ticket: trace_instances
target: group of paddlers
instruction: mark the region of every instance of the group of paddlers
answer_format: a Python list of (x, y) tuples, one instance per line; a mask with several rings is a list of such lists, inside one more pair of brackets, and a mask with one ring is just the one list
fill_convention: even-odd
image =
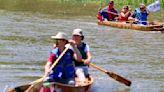
[[(85, 81), (85, 79), (89, 77), (88, 68), (88, 64), (90, 63), (92, 56), (90, 50), (89, 45), (84, 42), (83, 43), (84, 37), (82, 29), (77, 28), (79, 29), (74, 29), (72, 35), (72, 39), (68, 40), (68, 39), (67, 35), (63, 32), (57, 32), (59, 33), (54, 36), (51, 36), (51, 37), (54, 41), (53, 48), (49, 55), (47, 62), (45, 66), (45, 74), (43, 78), (41, 78), (41, 81), (43, 81), (43, 85), (55, 82), (72, 85), (76, 86), (76, 82), (75, 79), (76, 75), (79, 79), (79, 83), (80, 81), (82, 85)], [(56, 90), (58, 89), (53, 85), (46, 85), (46, 87), (42, 87), (39, 92), (57, 92)], [(34, 85), (38, 83), (38, 81), (35, 81), (30, 84)], [(30, 86), (29, 88), (26, 90), (30, 90)]]
[(97, 19), (100, 21), (117, 21), (126, 22), (133, 21), (133, 23), (138, 24), (148, 25), (147, 24), (147, 18), (149, 14), (150, 13), (146, 10), (146, 6), (144, 4), (140, 4), (138, 9), (137, 7), (134, 11), (133, 13), (132, 10), (128, 5), (124, 6), (123, 7), (120, 12), (119, 14), (118, 12), (114, 7), (114, 1), (112, 0), (110, 0), (108, 4), (105, 8), (100, 8), (98, 11)]

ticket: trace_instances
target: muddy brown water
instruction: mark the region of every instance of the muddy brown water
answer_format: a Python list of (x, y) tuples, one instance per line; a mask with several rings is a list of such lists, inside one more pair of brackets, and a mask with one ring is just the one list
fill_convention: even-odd
[(164, 38), (164, 34), (159, 32), (143, 32), (134, 30), (130, 30), (120, 29), (97, 25), (95, 18), (92, 17), (87, 19), (84, 17), (81, 18), (59, 19), (52, 18), (47, 15), (43, 15), (38, 13), (35, 14), (31, 13), (16, 12), (12, 12), (1, 10), (0, 13), (0, 80), (0, 88), (1, 92), (10, 87), (13, 87), (33, 81), (43, 75), (44, 67), (45, 62), (46, 64), (47, 57), (49, 53), (52, 48), (52, 41), (50, 38), (51, 35), (55, 34), (60, 31), (68, 33), (69, 38), (71, 38), (71, 33), (74, 28), (82, 28), (84, 32), (85, 36), (85, 40), (90, 46), (93, 57), (92, 62), (101, 67), (109, 71), (112, 71), (132, 81), (132, 87), (127, 87), (112, 79), (104, 73), (94, 68), (90, 67), (90, 73), (95, 79), (94, 83), (92, 87), (92, 92), (164, 92)]

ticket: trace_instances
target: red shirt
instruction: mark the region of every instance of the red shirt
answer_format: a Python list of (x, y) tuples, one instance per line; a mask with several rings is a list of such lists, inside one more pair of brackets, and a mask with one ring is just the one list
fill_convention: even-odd
[(122, 11), (121, 12), (120, 14), (119, 15), (118, 20), (121, 21), (128, 21), (128, 17), (130, 16), (130, 12), (126, 18), (126, 16), (122, 16), (122, 14), (121, 13), (122, 13), (126, 14)]
[[(108, 5), (107, 7), (108, 12), (109, 11), (117, 14), (117, 10), (114, 8), (110, 8)], [(114, 20), (116, 16), (117, 17), (118, 16), (108, 13), (108, 16), (110, 20)]]
[(97, 15), (97, 19), (101, 21), (103, 20), (103, 17), (101, 15)]
[(48, 63), (49, 62), (53, 63), (56, 58), (56, 55), (54, 53), (50, 52), (48, 59)]

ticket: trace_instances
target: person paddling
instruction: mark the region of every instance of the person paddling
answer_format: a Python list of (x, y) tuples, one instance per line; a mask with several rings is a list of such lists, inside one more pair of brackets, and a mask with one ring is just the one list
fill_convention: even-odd
[(72, 40), (74, 40), (76, 45), (82, 56), (83, 62), (81, 61), (75, 60), (76, 72), (76, 74), (80, 81), (84, 82), (85, 81), (85, 77), (89, 77), (88, 66), (89, 63), (91, 62), (92, 56), (91, 54), (89, 45), (87, 44), (83, 41), (84, 39), (84, 37), (82, 29), (76, 28), (78, 29), (74, 29), (72, 35)]
[(132, 15), (131, 10), (129, 7), (130, 6), (124, 6), (121, 11), (119, 15), (118, 20), (124, 22), (122, 21), (127, 21), (131, 19), (130, 15), (131, 16)]
[(135, 9), (134, 14), (133, 13), (132, 17), (137, 19), (139, 21), (134, 23), (138, 24), (147, 25), (147, 18), (149, 14), (149, 13), (146, 9), (146, 8), (145, 4), (141, 4), (140, 3), (139, 8)]
[(118, 12), (114, 7), (114, 1), (112, 0), (110, 0), (107, 6), (106, 7), (101, 9), (100, 12), (104, 19), (105, 21), (105, 19), (109, 21), (115, 21), (116, 19), (117, 16), (118, 18)]
[[(44, 83), (49, 82), (59, 82), (72, 85), (75, 85), (75, 66), (73, 61), (74, 59), (80, 61), (81, 61), (82, 58), (81, 55), (78, 50), (75, 46), (75, 42), (71, 41), (69, 42), (71, 45), (73, 49), (74, 50), (69, 49), (67, 50), (59, 61), (50, 72), (49, 70), (54, 61), (58, 58), (61, 53), (66, 47), (65, 47), (68, 42), (68, 40), (66, 34), (62, 32), (60, 32), (55, 36), (51, 36), (52, 40), (53, 38), (56, 46), (51, 50), (53, 51), (51, 51), (46, 64), (45, 67), (45, 75), (48, 76), (44, 79)], [(53, 91), (55, 90), (53, 85), (48, 86), (50, 87), (51, 92), (55, 92)]]

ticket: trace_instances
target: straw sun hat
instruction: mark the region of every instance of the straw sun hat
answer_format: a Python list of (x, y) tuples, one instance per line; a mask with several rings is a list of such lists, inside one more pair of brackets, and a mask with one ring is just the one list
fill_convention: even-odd
[(68, 39), (67, 35), (63, 32), (58, 32), (56, 36), (51, 36), (52, 39), (63, 39), (68, 40)]

